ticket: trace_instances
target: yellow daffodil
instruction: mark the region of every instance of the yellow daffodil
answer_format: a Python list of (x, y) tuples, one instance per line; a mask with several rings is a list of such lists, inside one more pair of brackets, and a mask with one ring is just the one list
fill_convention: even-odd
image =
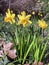
[(26, 15), (26, 12), (24, 11), (22, 12), (20, 12), (22, 13), (18, 15), (19, 21), (18, 20), (18, 25), (22, 24), (24, 28), (27, 24), (29, 24), (33, 23), (29, 20), (31, 16), (32, 15)]
[(44, 29), (49, 25), (43, 20), (38, 20), (38, 23), (39, 27)]
[(35, 15), (35, 12), (33, 10), (32, 15)]
[(38, 13), (39, 16), (44, 16), (40, 13)]
[(15, 18), (15, 14), (11, 11), (10, 10), (9, 8), (6, 13), (6, 15), (4, 19), (5, 22), (8, 22), (12, 24), (13, 23), (15, 23), (15, 19), (13, 18)]

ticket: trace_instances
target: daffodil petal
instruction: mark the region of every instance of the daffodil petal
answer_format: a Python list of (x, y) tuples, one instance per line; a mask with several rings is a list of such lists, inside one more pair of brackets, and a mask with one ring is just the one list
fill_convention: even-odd
[(17, 25), (20, 25), (21, 23), (21, 21), (18, 21)]
[(27, 15), (26, 18), (26, 19), (30, 19), (31, 15)]
[(22, 12), (21, 13), (22, 16), (26, 16), (26, 12), (24, 11)]
[(7, 12), (10, 14), (10, 10), (9, 8)]
[(18, 18), (21, 19), (23, 17), (20, 15), (18, 15)]
[(12, 14), (12, 18), (15, 18), (15, 14)]
[(29, 19), (29, 22), (28, 20), (29, 24), (33, 24), (32, 23)]
[(12, 19), (12, 22), (15, 23), (15, 19)]

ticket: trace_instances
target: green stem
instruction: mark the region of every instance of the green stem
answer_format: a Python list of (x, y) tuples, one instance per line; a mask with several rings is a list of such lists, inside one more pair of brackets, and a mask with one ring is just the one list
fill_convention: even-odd
[[(20, 59), (22, 59), (22, 51), (23, 47), (22, 49), (23, 45), (23, 40), (24, 32), (24, 28), (22, 28), (22, 36), (20, 46)], [(21, 62), (21, 61), (20, 60), (20, 62)]]
[(20, 59), (18, 60), (11, 62), (13, 63), (18, 62), (23, 60), (24, 59)]
[[(18, 51), (16, 45), (16, 43), (13, 37), (11, 38), (13, 38), (14, 47), (16, 50), (18, 56)], [(18, 57), (19, 59), (19, 56)]]
[(46, 43), (43, 49), (42, 53), (40, 57), (40, 62), (42, 59), (47, 46), (47, 43)]
[(44, 29), (42, 29), (42, 35), (44, 39)]
[(34, 36), (33, 40), (28, 49), (24, 57), (22, 64), (24, 64), (26, 58), (29, 52), (32, 47), (33, 43), (34, 44), (36, 36), (34, 34)]

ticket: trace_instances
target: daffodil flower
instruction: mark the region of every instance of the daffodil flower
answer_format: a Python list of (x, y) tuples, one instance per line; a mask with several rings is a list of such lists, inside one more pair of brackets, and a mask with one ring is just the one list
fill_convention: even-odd
[(12, 24), (13, 23), (15, 23), (15, 15), (12, 11), (11, 12), (9, 8), (6, 13), (6, 15), (4, 19), (5, 22), (8, 22)]
[(22, 13), (18, 15), (19, 21), (18, 20), (18, 25), (22, 24), (24, 28), (27, 24), (29, 24), (33, 23), (29, 20), (31, 16), (32, 15), (26, 15), (26, 12), (24, 11), (22, 12), (20, 12)]
[(39, 27), (44, 29), (49, 25), (43, 20), (38, 20), (38, 23)]
[(35, 12), (33, 10), (32, 15), (35, 15)]
[(42, 13), (38, 13), (38, 15), (42, 17), (43, 16)]

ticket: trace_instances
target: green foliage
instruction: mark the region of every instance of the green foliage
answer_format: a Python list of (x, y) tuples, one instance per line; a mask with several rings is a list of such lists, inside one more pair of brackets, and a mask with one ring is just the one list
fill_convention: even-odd
[[(44, 30), (38, 27), (38, 24), (37, 21), (38, 21), (38, 17), (36, 17), (35, 16), (31, 18), (31, 21), (34, 23), (33, 24), (25, 27), (24, 27), (21, 25), (20, 26), (16, 25), (16, 23), (15, 24), (9, 24), (9, 23), (6, 23), (3, 21), (3, 18), (1, 17), (0, 21), (1, 20), (1, 23), (0, 23), (0, 38), (5, 40), (5, 41), (9, 41), (13, 43), (14, 46), (14, 49), (16, 49), (16, 54), (17, 54), (17, 57), (14, 60), (13, 62), (8, 62), (8, 58), (6, 58), (4, 59), (4, 62), (1, 60), (0, 63), (3, 63), (1, 65), (3, 64), (3, 65), (6, 65), (7, 64), (7, 65), (14, 65), (14, 63), (23, 65), (25, 63), (25, 61), (29, 61), (29, 63), (32, 63), (33, 61), (36, 61), (39, 62), (39, 61), (42, 61), (42, 63), (45, 56), (49, 55), (49, 52), (48, 53), (46, 53), (47, 47), (48, 46), (47, 44), (49, 39), (48, 39), (49, 37), (47, 37), (44, 34), (45, 33), (45, 30), (49, 29), (48, 27), (49, 27), (48, 25), (47, 29), (44, 29)], [(4, 24), (4, 25), (3, 25)], [(47, 36), (48, 36), (48, 35)], [(4, 64), (5, 63), (5, 64)]]
[(6, 65), (10, 62), (9, 61), (7, 57), (2, 57), (4, 58), (0, 58), (0, 65)]

